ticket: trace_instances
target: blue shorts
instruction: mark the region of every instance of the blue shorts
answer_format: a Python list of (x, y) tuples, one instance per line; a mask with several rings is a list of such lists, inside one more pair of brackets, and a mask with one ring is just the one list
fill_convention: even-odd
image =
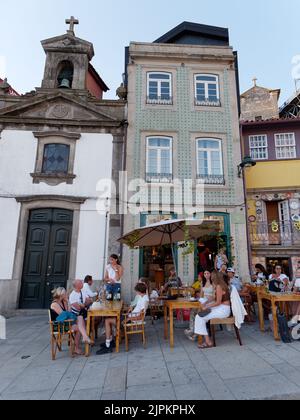
[(115, 284), (107, 284), (106, 287), (106, 293), (108, 294), (112, 294), (114, 296), (118, 295), (117, 294), (121, 295), (121, 284), (117, 283)]

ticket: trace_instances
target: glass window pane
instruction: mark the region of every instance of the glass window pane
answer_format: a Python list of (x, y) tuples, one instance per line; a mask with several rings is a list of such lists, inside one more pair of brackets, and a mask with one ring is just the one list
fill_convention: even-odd
[(148, 145), (151, 147), (158, 147), (159, 145), (160, 139), (156, 138), (152, 138), (148, 139)]
[(208, 149), (218, 149), (220, 148), (220, 144), (219, 141), (213, 140), (199, 140), (198, 145), (199, 148)]
[(164, 80), (170, 80), (171, 76), (170, 74), (156, 73), (155, 74), (151, 74), (149, 75), (149, 79)]
[(165, 147), (170, 148), (170, 139), (162, 138), (159, 141), (160, 148), (161, 147)]
[(153, 149), (150, 149), (148, 152), (148, 172), (151, 173), (157, 173), (158, 157), (158, 151)]
[(42, 173), (63, 173), (68, 174), (69, 158), (70, 148), (68, 145), (58, 144), (50, 144), (45, 146), (44, 151), (43, 164)]
[(170, 152), (169, 150), (168, 150), (161, 150), (161, 173), (164, 174), (170, 174), (171, 172)]
[(208, 82), (213, 81), (217, 81), (217, 76), (201, 75), (200, 77), (200, 75), (196, 77), (196, 80), (199, 81), (206, 81)]
[(204, 151), (199, 151), (198, 156), (198, 170), (200, 175), (207, 175), (209, 174), (208, 161), (208, 153)]

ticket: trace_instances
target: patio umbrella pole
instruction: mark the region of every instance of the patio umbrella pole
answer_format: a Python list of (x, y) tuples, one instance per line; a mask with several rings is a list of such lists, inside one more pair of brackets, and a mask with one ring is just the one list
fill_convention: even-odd
[(175, 245), (172, 241), (172, 234), (170, 230), (169, 232), (170, 242), (171, 244), (172, 256), (175, 269), (177, 277), (178, 293), (179, 296), (179, 288), (178, 275), (178, 271), (176, 258), (175, 249)]

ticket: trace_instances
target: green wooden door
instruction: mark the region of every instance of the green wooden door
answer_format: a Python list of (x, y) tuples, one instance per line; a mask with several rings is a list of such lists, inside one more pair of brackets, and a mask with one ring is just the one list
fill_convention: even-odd
[(68, 281), (70, 257), (71, 242), (73, 219), (73, 211), (57, 209), (42, 209), (32, 211), (29, 218), (27, 239), (23, 271), (21, 295), (20, 300), (20, 308), (25, 309), (36, 309), (49, 308), (52, 290), (57, 287), (66, 287)]

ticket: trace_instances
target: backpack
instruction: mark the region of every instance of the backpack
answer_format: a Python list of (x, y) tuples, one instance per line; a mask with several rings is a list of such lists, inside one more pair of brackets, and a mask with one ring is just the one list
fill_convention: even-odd
[(277, 293), (281, 293), (282, 291), (280, 287), (280, 282), (277, 280), (271, 280), (269, 284), (269, 291), (272, 292)]
[(292, 343), (293, 340), (292, 339), (286, 316), (278, 310), (277, 313), (278, 323), (280, 335), (283, 343), (288, 344), (288, 343)]

